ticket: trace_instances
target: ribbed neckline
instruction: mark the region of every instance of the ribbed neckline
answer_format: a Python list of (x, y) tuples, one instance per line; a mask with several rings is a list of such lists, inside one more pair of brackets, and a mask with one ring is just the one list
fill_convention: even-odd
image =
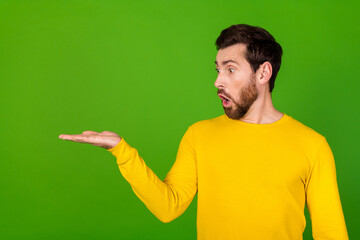
[(278, 120), (272, 123), (262, 124), (250, 123), (239, 120), (235, 120), (230, 118), (225, 114), (223, 115), (226, 121), (230, 123), (230, 124), (234, 124), (240, 126), (251, 128), (256, 128), (263, 129), (276, 127), (282, 125), (288, 121), (288, 120), (292, 117), (288, 115), (284, 113), (283, 112), (283, 116)]

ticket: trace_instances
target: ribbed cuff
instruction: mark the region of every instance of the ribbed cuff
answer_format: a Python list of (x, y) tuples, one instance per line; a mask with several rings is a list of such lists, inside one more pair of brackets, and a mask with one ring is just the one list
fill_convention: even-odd
[(115, 147), (114, 147), (110, 149), (107, 149), (107, 151), (111, 152), (112, 155), (116, 157), (117, 161), (118, 165), (119, 163), (120, 165), (125, 163), (135, 155), (137, 150), (129, 145), (124, 139), (123, 136), (121, 140)]

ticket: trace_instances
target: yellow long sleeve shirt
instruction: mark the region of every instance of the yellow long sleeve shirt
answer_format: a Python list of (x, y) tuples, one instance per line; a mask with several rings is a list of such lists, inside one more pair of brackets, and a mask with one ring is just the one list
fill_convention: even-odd
[(278, 121), (267, 124), (256, 124), (230, 119), (224, 114), (215, 118), (199, 121), (189, 126), (181, 140), (175, 162), (163, 181), (147, 166), (137, 150), (129, 145), (123, 138), (114, 148), (108, 149), (116, 158), (120, 172), (130, 185), (136, 195), (159, 220), (166, 223), (178, 218), (187, 208), (197, 192), (198, 196), (197, 215), (197, 240), (243, 239), (250, 240), (301, 240), (306, 224), (304, 209), (306, 203), (311, 217), (313, 236), (315, 240), (346, 240), (348, 236), (338, 189), (334, 157), (325, 137), (286, 114)]

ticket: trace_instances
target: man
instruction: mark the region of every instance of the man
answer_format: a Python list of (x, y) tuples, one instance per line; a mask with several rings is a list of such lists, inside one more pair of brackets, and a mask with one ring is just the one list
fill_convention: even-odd
[(223, 30), (216, 41), (218, 51), (215, 63), (218, 74), (215, 85), (226, 114), (210, 119), (196, 122), (189, 127), (181, 140), (175, 163), (163, 181), (158, 178), (139, 155), (138, 151), (115, 133), (106, 131), (100, 133), (89, 131), (76, 135), (59, 135), (62, 139), (91, 144), (105, 148), (115, 156), (121, 173), (131, 186), (134, 192), (155, 216), (163, 222), (169, 222), (180, 216), (187, 208), (198, 192), (197, 227), (197, 235), (199, 240), (222, 239), (273, 239), (300, 240), (306, 225), (304, 209), (306, 203), (310, 214), (314, 239), (349, 239), (341, 205), (336, 176), (335, 163), (332, 152), (325, 137), (286, 114), (279, 111), (273, 107), (271, 96), (276, 76), (281, 64), (282, 49), (270, 33), (261, 28), (239, 23)]

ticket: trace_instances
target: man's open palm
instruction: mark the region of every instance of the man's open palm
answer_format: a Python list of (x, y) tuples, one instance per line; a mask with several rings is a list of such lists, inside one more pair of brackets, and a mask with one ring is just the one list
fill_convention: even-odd
[(59, 135), (59, 138), (62, 139), (77, 142), (83, 143), (87, 143), (107, 149), (113, 148), (114, 147), (121, 141), (121, 137), (117, 134), (113, 132), (108, 131), (104, 131), (99, 133), (94, 131), (85, 131), (81, 134), (69, 135), (63, 134)]

